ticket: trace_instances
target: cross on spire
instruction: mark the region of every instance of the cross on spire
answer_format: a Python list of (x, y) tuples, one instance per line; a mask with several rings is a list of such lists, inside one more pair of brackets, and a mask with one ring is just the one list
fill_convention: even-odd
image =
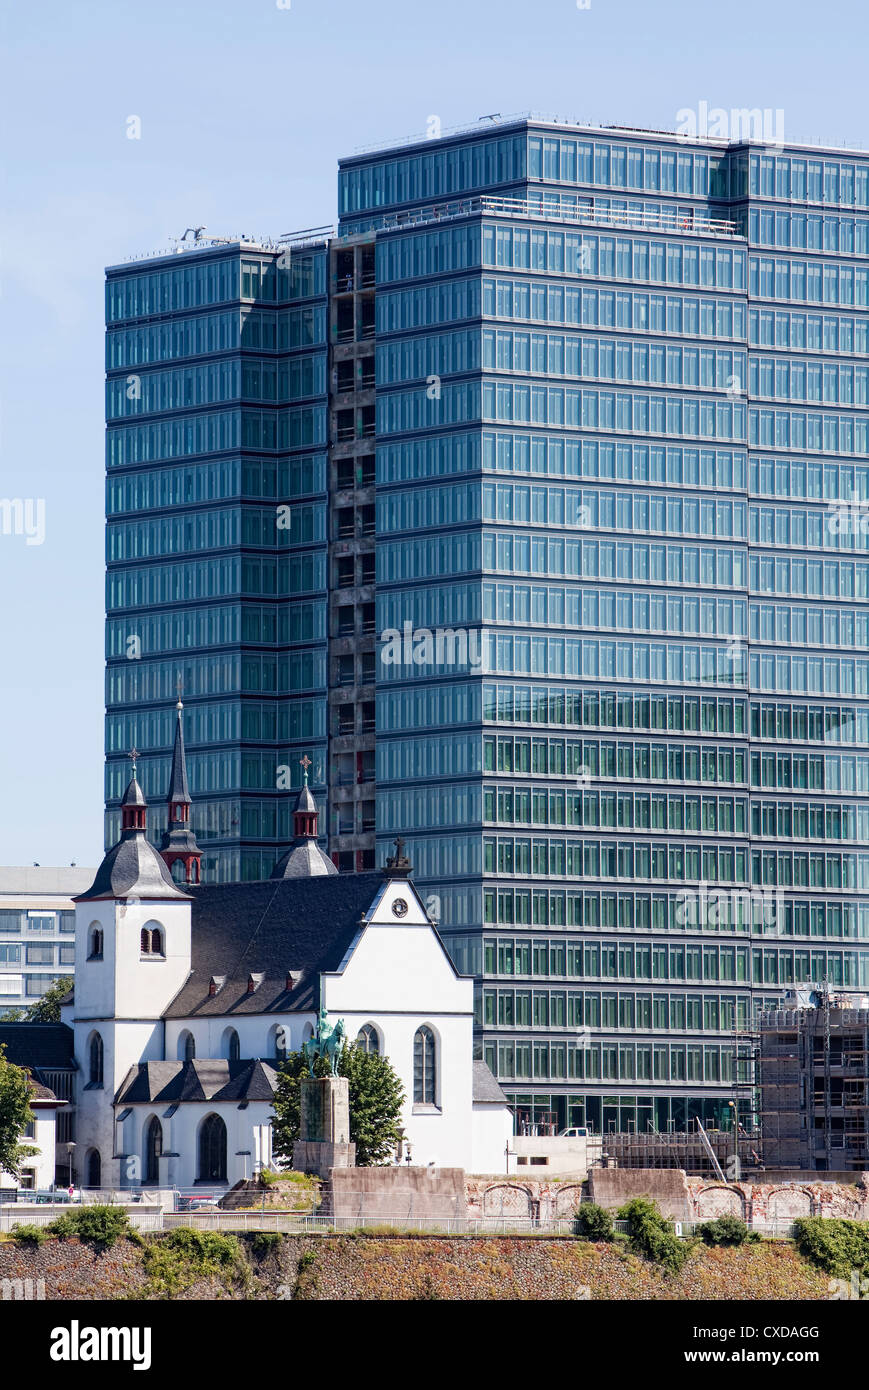
[(308, 776), (308, 769), (312, 764), (312, 760), (305, 754), (299, 761), (301, 766), (303, 767), (304, 780), (307, 784)]
[(131, 761), (132, 765), (132, 774), (135, 778), (137, 761), (141, 755), (135, 744), (127, 755)]

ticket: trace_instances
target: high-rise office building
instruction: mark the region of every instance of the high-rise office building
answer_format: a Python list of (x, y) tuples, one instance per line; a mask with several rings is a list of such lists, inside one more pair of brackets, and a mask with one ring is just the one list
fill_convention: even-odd
[(624, 1129), (724, 1123), (740, 1089), (733, 1036), (791, 986), (812, 980), (851, 989), (869, 984), (869, 563), (864, 519), (869, 502), (869, 155), (519, 120), (341, 160), (338, 233), (317, 243), (212, 246), (110, 270), (109, 819), (113, 831), (122, 753), (136, 740), (145, 777), (168, 778), (176, 670), (182, 668), (196, 831), (206, 877), (264, 876), (290, 831), (278, 771), (312, 757), (314, 788), (328, 799), (328, 848), (341, 870), (369, 868), (399, 832), (458, 966), (478, 976), (480, 1048), (519, 1112), (530, 1121)]

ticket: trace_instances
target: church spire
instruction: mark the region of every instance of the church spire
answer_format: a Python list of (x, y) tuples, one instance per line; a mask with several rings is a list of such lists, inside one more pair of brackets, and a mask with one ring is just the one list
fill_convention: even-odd
[(330, 859), (321, 851), (317, 842), (318, 832), (318, 812), (316, 803), (308, 785), (308, 770), (312, 761), (305, 755), (300, 761), (303, 771), (303, 784), (299, 792), (293, 812), (294, 838), (290, 847), (277, 863), (270, 877), (276, 879), (333, 875), (337, 873), (337, 869)]
[(160, 851), (169, 869), (177, 862), (183, 863), (185, 881), (189, 884), (200, 883), (201, 852), (191, 827), (191, 812), (192, 800), (189, 791), (183, 733), (182, 716), (183, 706), (180, 695), (176, 704), (177, 716), (171, 770), (167, 801), (167, 830), (162, 839)]

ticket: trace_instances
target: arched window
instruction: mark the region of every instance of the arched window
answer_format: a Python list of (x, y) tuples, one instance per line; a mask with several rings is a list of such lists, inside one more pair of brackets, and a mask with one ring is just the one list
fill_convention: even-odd
[(240, 1042), (238, 1032), (233, 1028), (229, 1028), (225, 1030), (223, 1037), (223, 1046), (222, 1050), (224, 1058), (232, 1062), (240, 1060)]
[(434, 1034), (428, 1026), (423, 1025), (416, 1032), (414, 1039), (414, 1103), (434, 1105), (436, 1101), (436, 1051)]
[(103, 948), (104, 936), (103, 929), (96, 923), (92, 923), (89, 929), (88, 948), (88, 959), (102, 959), (103, 955)]
[(279, 1064), (285, 1062), (289, 1049), (289, 1041), (286, 1025), (275, 1025), (270, 1031), (270, 1040), (271, 1054)]
[(217, 1114), (212, 1113), (206, 1117), (201, 1126), (199, 1137), (199, 1177), (201, 1181), (214, 1182), (225, 1182), (227, 1178), (227, 1135), (225, 1123)]
[(155, 1184), (159, 1182), (159, 1159), (162, 1153), (162, 1127), (159, 1120), (156, 1116), (152, 1116), (146, 1127), (145, 1133), (144, 1180), (145, 1184)]
[(187, 1062), (195, 1059), (195, 1042), (192, 1033), (184, 1029), (179, 1037), (177, 1050), (178, 1060)]
[(379, 1054), (380, 1050), (380, 1041), (378, 1032), (373, 1024), (366, 1024), (360, 1030), (357, 1036), (356, 1043), (357, 1047), (367, 1053)]
[(89, 1047), (89, 1085), (96, 1087), (102, 1087), (103, 1083), (104, 1050), (103, 1041), (99, 1033), (94, 1033), (91, 1037)]
[(98, 1149), (90, 1149), (86, 1157), (85, 1174), (86, 1186), (90, 1188), (99, 1188), (101, 1185), (101, 1157)]
[(150, 920), (141, 930), (140, 939), (140, 951), (142, 956), (163, 956), (164, 952), (163, 941), (163, 930), (159, 923)]

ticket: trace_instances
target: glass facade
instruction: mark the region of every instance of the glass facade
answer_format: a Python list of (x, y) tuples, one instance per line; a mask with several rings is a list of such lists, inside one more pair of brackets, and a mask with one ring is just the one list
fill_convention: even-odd
[[(140, 745), (152, 804), (167, 779), (177, 670), (183, 674), (194, 813), (207, 877), (259, 877), (290, 832), (274, 769), (308, 752), (318, 790), (330, 797), (330, 846), (342, 868), (360, 867), (351, 831), (376, 829), (378, 863), (395, 834), (405, 834), (415, 878), (458, 966), (476, 975), (479, 1049), (524, 1119), (603, 1130), (727, 1123), (735, 1094), (734, 1033), (799, 982), (869, 988), (869, 364), (869, 156), (517, 121), (340, 161), (338, 238), (281, 271), (273, 251), (235, 246), (109, 271), (109, 673), (108, 766), (109, 838), (130, 742)], [(288, 502), (294, 530), (275, 535), (275, 509)]]
[(526, 125), (517, 136), (470, 136), (343, 162), (340, 180), (342, 228), (377, 235), (378, 585), (378, 835), (400, 832), (457, 964), (477, 975), (480, 1049), (524, 1119), (622, 1129), (726, 1123), (734, 1090), (734, 1031), (747, 1028), (758, 1009), (802, 981), (869, 986), (869, 719), (866, 507), (868, 503), (869, 161), (866, 157), (695, 144), (631, 132), (572, 132)]
[(291, 834), (289, 787), (300, 785), (299, 757), (311, 757), (311, 786), (321, 799), (325, 787), (327, 362), (326, 245), (281, 259), (280, 250), (235, 244), (107, 271), (107, 611), (106, 842), (113, 843), (119, 832), (118, 803), (128, 776), (127, 752), (134, 744), (141, 750), (140, 774), (150, 802), (149, 829), (154, 838), (165, 828), (165, 790), (168, 784), (178, 678), (182, 685), (195, 832), (203, 852), (203, 876), (213, 881), (266, 877)]

